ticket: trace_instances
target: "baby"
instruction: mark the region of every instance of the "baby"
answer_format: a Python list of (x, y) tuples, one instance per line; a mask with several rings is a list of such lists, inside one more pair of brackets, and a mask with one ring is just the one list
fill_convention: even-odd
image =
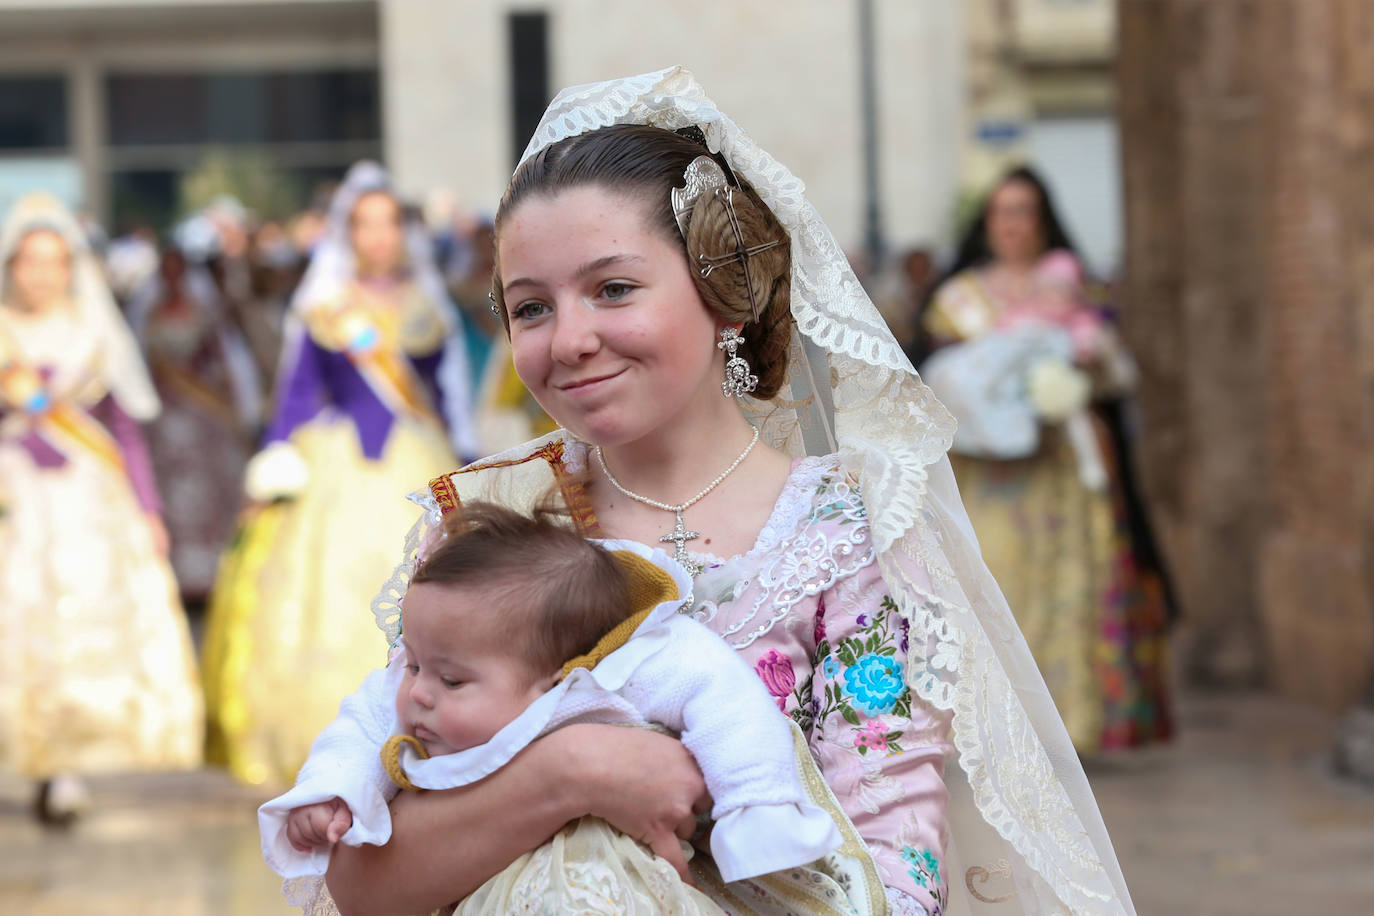
[[(445, 517), (444, 537), (416, 567), (403, 602), (402, 667), (395, 658), (382, 676), (397, 681), (394, 732), (378, 762), (377, 747), (357, 740), (317, 743), (294, 789), (260, 808), (264, 856), (284, 878), (324, 873), (335, 842), (385, 844), (391, 833), (385, 798), (400, 788), (446, 789), (476, 782), (498, 769), (536, 738), (570, 721), (664, 726), (677, 732), (698, 763), (714, 802), (711, 858), (727, 882), (812, 862), (839, 848), (842, 838), (831, 815), (809, 799), (801, 785), (790, 726), (750, 667), (716, 634), (677, 611), (692, 586), (684, 570), (664, 553), (633, 542), (589, 541), (540, 513), (531, 518), (491, 504), (466, 503)], [(664, 857), (681, 856), (675, 849), (653, 849)]]
[(1098, 356), (1104, 345), (1108, 327), (1107, 321), (1084, 301), (1084, 275), (1078, 260), (1068, 251), (1056, 249), (1043, 256), (1035, 266), (1032, 276), (1035, 294), (1011, 302), (998, 315), (995, 326), (1005, 330), (1029, 324), (1045, 324), (1060, 327), (1068, 334), (1073, 346), (1074, 361), (1081, 364), (1089, 363)]
[[(1111, 356), (1111, 329), (1105, 318), (1087, 304), (1084, 295), (1084, 275), (1080, 263), (1071, 252), (1057, 248), (1044, 255), (1036, 265), (1033, 274), (1035, 295), (1010, 303), (998, 317), (994, 327), (1004, 330), (1040, 325), (1056, 327), (1066, 333), (1072, 346), (1072, 362), (1082, 367)], [(1031, 366), (1026, 381), (1029, 398), (1038, 415), (1047, 422), (1060, 423), (1072, 449), (1081, 481), (1091, 490), (1104, 491), (1110, 480), (1088, 409), (1093, 387), (1089, 375), (1063, 361), (1049, 358)]]

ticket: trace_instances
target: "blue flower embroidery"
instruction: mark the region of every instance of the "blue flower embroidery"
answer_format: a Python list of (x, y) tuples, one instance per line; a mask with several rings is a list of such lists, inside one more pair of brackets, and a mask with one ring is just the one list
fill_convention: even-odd
[(901, 663), (892, 657), (869, 652), (844, 670), (844, 692), (854, 700), (854, 705), (868, 716), (891, 713), (904, 688)]
[(839, 666), (836, 660), (831, 656), (827, 656), (824, 661), (822, 666), (825, 677), (829, 680), (834, 680), (839, 673)]
[(939, 861), (929, 849), (922, 849), (920, 855), (923, 863), (927, 872), (938, 882), (940, 879), (939, 873), (940, 869)]
[(908, 869), (908, 873), (918, 885), (934, 890), (938, 888), (941, 883), (939, 872), (939, 861), (933, 853), (927, 849), (918, 850), (908, 845), (904, 845), (900, 852), (900, 857), (914, 867)]

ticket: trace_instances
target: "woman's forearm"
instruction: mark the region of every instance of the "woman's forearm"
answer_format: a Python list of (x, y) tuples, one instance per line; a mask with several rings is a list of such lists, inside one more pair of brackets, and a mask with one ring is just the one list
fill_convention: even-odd
[(573, 724), (541, 738), (490, 777), (468, 787), (440, 792), (402, 792), (392, 804), (392, 836), (386, 846), (335, 847), (326, 882), (343, 916), (412, 916), (462, 899), (523, 854), (537, 848), (568, 822), (585, 815), (597, 816), (625, 834), (657, 848), (676, 836), (690, 838), (696, 826), (694, 812), (710, 811), (711, 802), (695, 760), (678, 740), (649, 730), (596, 724)]
[(463, 788), (436, 792), (402, 792), (392, 806), (393, 834), (386, 846), (336, 847), (325, 880), (342, 916), (395, 916), (425, 913), (463, 898), (523, 854), (538, 847), (566, 823), (587, 812), (573, 788), (577, 779), (554, 778), (549, 742), (541, 740), (484, 781)]

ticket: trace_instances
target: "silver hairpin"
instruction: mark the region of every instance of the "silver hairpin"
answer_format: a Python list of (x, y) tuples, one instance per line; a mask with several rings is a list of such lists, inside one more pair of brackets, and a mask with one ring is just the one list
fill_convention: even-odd
[(697, 156), (688, 166), (684, 173), (684, 187), (671, 189), (670, 196), (674, 216), (685, 241), (688, 233), (688, 219), (699, 197), (706, 192), (728, 187), (728, 181), (722, 168), (717, 161), (709, 156)]
[(670, 197), (674, 215), (685, 242), (688, 231), (688, 219), (702, 193), (712, 193), (721, 200), (736, 239), (736, 251), (712, 256), (698, 254), (699, 272), (704, 279), (716, 268), (738, 260), (742, 266), (754, 321), (759, 322), (760, 316), (749, 268), (749, 257), (781, 245), (780, 239), (747, 247), (733, 202), (733, 191), (720, 164), (710, 156), (699, 156), (692, 161), (684, 172), (684, 187), (672, 189)]

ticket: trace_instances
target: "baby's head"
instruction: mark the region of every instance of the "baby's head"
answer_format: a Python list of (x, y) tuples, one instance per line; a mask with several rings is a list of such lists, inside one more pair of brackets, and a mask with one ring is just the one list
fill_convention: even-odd
[(445, 518), (445, 536), (417, 567), (404, 598), (402, 621), (406, 671), (397, 695), (397, 711), (402, 727), (421, 741), (433, 757), (484, 744), (555, 683), (565, 661), (590, 651), (602, 637), (630, 614), (629, 582), (624, 568), (609, 552), (557, 522), (555, 513), (540, 511), (531, 518), (490, 503), (466, 503)]

